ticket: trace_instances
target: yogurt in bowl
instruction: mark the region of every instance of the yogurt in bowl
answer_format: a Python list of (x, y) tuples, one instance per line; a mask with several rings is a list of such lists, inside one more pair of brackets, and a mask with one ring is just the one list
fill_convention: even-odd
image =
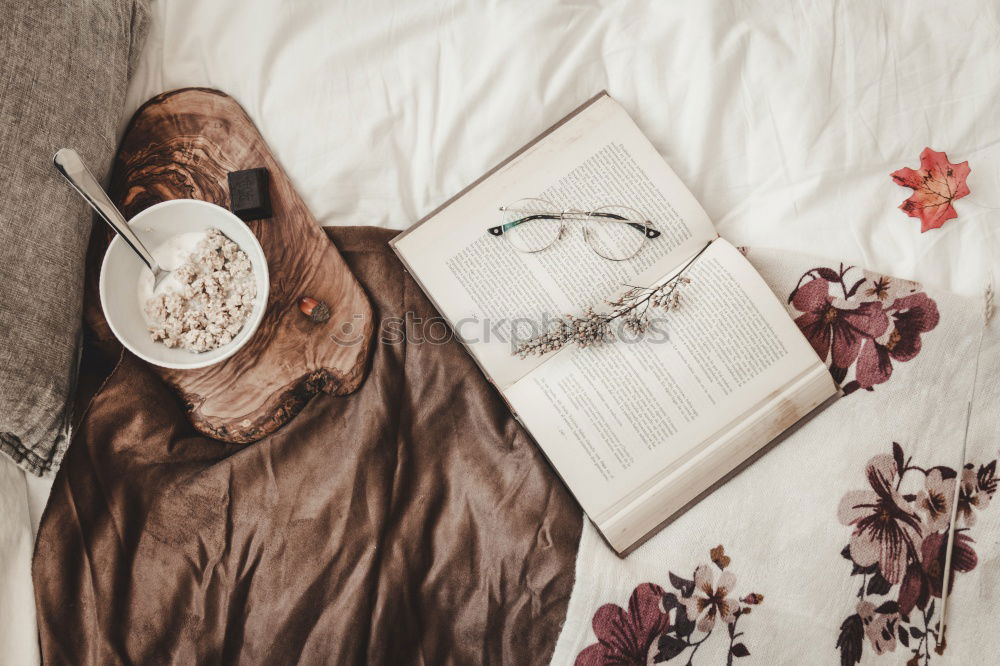
[(160, 366), (178, 369), (191, 369), (209, 366), (233, 355), (250, 339), (262, 320), (267, 305), (269, 281), (266, 259), (256, 237), (242, 221), (226, 209), (199, 200), (181, 199), (159, 203), (139, 213), (129, 222), (162, 266), (173, 272), (153, 291), (151, 273), (119, 236), (113, 239), (105, 256), (100, 275), (100, 300), (109, 326), (125, 347), (142, 359)]

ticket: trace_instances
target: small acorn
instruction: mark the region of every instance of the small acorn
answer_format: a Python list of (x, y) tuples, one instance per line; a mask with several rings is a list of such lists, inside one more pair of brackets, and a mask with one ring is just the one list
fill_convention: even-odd
[(301, 312), (314, 322), (319, 323), (327, 321), (330, 317), (330, 312), (328, 307), (325, 303), (309, 297), (304, 297), (299, 300), (298, 306)]

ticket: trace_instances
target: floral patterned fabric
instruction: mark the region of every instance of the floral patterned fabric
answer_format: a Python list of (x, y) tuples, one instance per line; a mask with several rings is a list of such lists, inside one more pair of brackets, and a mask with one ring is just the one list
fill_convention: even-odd
[[(939, 313), (935, 302), (921, 291), (917, 283), (876, 274), (840, 264), (839, 270), (820, 265), (805, 272), (788, 298), (795, 311), (802, 312), (795, 321), (820, 357), (827, 362), (832, 375), (847, 395), (860, 388), (872, 391), (874, 386), (888, 381), (893, 373), (893, 361), (899, 363), (911, 360), (921, 351), (921, 334), (934, 330), (939, 320)], [(848, 372), (853, 369), (854, 379), (845, 383)]]
[[(598, 642), (583, 650), (576, 659), (576, 666), (603, 666), (614, 664), (643, 666), (651, 661), (657, 663), (675, 660), (679, 663), (692, 662), (701, 645), (709, 640), (717, 628), (727, 636), (727, 663), (732, 664), (734, 658), (750, 656), (750, 652), (737, 625), (741, 618), (750, 614), (753, 607), (763, 601), (763, 594), (752, 592), (741, 598), (735, 597), (736, 577), (728, 567), (731, 561), (721, 544), (709, 551), (713, 564), (703, 563), (696, 568), (691, 580), (669, 572), (670, 592), (653, 583), (642, 584), (633, 591), (626, 611), (614, 604), (603, 605), (593, 617), (593, 629)], [(715, 567), (722, 573), (715, 578)]]
[[(906, 664), (989, 664), (1000, 651), (995, 596), (1000, 587), (1000, 512), (992, 508), (1000, 449), (1000, 383), (989, 379), (1000, 375), (1000, 322), (995, 318), (985, 329), (965, 460), (961, 456), (968, 401), (984, 318), (982, 303), (849, 265), (775, 251), (749, 250), (747, 255), (788, 308), (790, 314), (846, 394), (624, 559), (615, 556), (591, 526), (586, 523), (577, 560), (577, 576), (566, 621), (551, 663), (590, 666), (636, 664)], [(940, 627), (949, 527), (957, 489), (957, 519), (947, 606), (947, 641), (942, 641)]]
[[(955, 508), (956, 527), (950, 564), (949, 592), (954, 589), (955, 574), (971, 572), (979, 561), (969, 533), (979, 512), (986, 509), (997, 489), (996, 458), (985, 464), (965, 463), (960, 475), (950, 466), (921, 467), (905, 454), (900, 444), (893, 443), (892, 454), (878, 454), (869, 461), (864, 474), (871, 488), (847, 492), (840, 502), (837, 515), (842, 524), (854, 527), (849, 543), (840, 554), (852, 563), (851, 576), (861, 576), (856, 613), (843, 621), (837, 643), (843, 664), (860, 662), (866, 643), (878, 655), (897, 650), (912, 653), (911, 664), (930, 663), (932, 646), (943, 655), (946, 641), (941, 636), (940, 618), (935, 615), (936, 600), (942, 598), (951, 516)], [(958, 507), (953, 507), (957, 493)]]

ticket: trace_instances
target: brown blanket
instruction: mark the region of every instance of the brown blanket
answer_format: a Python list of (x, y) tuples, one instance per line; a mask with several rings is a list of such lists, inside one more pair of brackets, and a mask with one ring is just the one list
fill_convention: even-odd
[[(399, 323), (406, 319), (418, 335), (437, 314), (385, 245), (392, 232), (366, 228), (327, 229), (370, 297), (380, 320), (372, 365), (359, 391), (343, 398), (320, 394), (284, 429), (250, 446), (222, 444), (195, 432), (174, 396), (144, 364), (126, 353), (90, 403), (59, 472), (40, 528), (33, 567), (43, 657), (48, 663), (114, 663), (541, 663), (549, 658), (567, 607), (582, 516), (562, 485), (459, 343), (399, 341)], [(117, 347), (91, 335), (86, 350), (89, 368), (101, 368)]]

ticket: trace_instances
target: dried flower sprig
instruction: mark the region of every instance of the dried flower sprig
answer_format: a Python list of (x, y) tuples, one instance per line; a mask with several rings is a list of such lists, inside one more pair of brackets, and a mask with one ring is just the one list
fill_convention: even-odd
[(513, 353), (521, 358), (542, 355), (560, 349), (568, 344), (576, 344), (582, 348), (606, 343), (614, 339), (612, 323), (620, 319), (623, 331), (639, 336), (650, 327), (650, 308), (667, 311), (676, 310), (681, 304), (681, 289), (692, 281), (685, 275), (686, 271), (708, 246), (708, 244), (682, 267), (680, 271), (668, 281), (653, 287), (641, 287), (627, 284), (628, 289), (617, 299), (606, 302), (610, 309), (606, 312), (598, 312), (592, 307), (586, 308), (581, 316), (567, 314), (553, 321), (545, 333), (519, 343), (514, 348)]

